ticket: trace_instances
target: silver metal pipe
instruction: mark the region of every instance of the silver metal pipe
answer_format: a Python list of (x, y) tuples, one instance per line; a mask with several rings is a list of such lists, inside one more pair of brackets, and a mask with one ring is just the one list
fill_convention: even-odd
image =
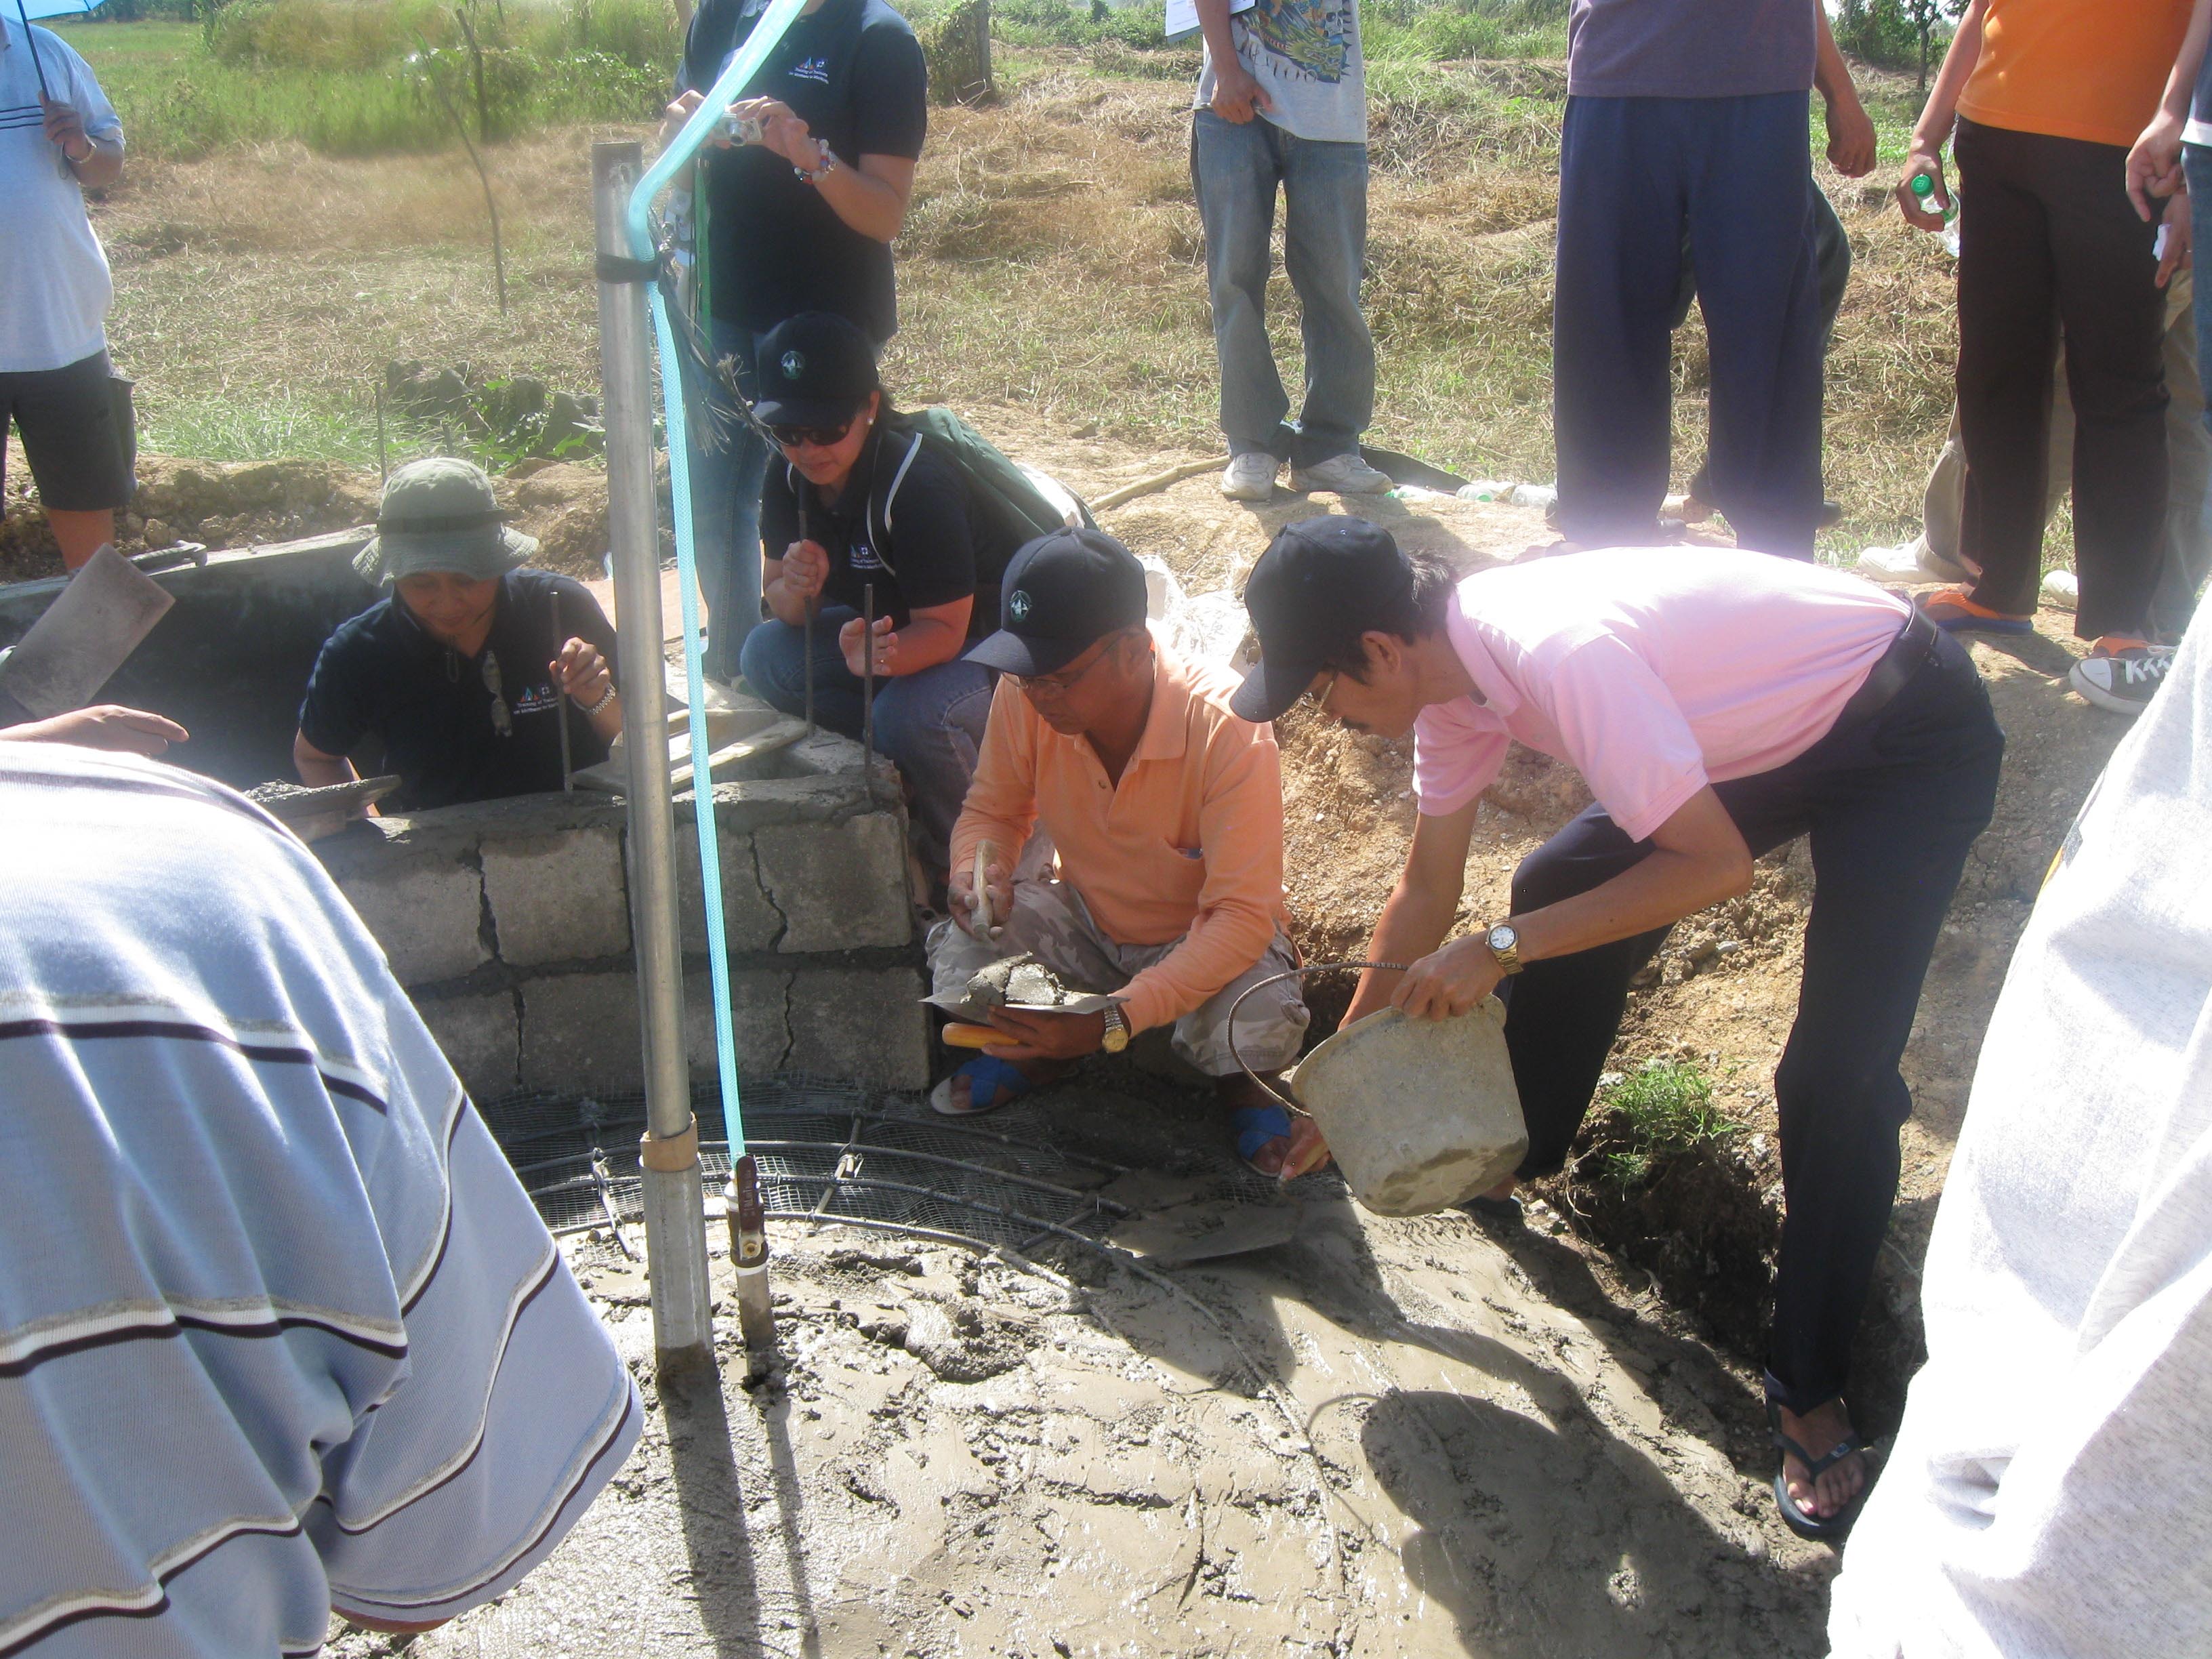
[[(668, 766), (659, 567), (653, 472), (653, 405), (646, 293), (640, 281), (610, 281), (602, 274), (599, 300), (610, 522), (618, 626), (619, 676), (629, 761), (628, 870), (649, 1129), (641, 1152), (643, 1204), (652, 1310), (662, 1370), (712, 1363), (712, 1332), (703, 1200), (684, 1040), (673, 811)], [(592, 167), (596, 242), (603, 271), (629, 258), (623, 225), (626, 200), (642, 168), (641, 146), (634, 141), (595, 143)]]

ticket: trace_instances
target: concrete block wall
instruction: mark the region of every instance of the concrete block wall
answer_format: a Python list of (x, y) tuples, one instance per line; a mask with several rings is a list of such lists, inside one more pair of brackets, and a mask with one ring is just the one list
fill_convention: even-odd
[[(611, 1091), (641, 1087), (640, 1006), (631, 951), (625, 807), (618, 799), (584, 793), (528, 797), (362, 822), (314, 848), (365, 921), (472, 1095), (488, 1100), (515, 1088)], [(927, 988), (908, 894), (903, 814), (886, 781), (871, 796), (857, 744), (823, 733), (768, 759), (780, 775), (716, 785), (716, 819), (741, 1076), (793, 1069), (884, 1088), (917, 1088), (928, 1081), (929, 1036), (921, 999)], [(679, 890), (686, 993), (686, 1040), (695, 1079), (715, 1076), (714, 1025), (690, 795), (677, 802)]]

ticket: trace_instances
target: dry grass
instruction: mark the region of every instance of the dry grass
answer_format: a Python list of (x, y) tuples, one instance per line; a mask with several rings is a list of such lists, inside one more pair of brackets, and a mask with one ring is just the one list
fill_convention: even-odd
[[(512, 314), (497, 316), (477, 185), (457, 156), (339, 161), (289, 147), (139, 167), (98, 213), (118, 272), (114, 337), (159, 436), (164, 408), (204, 408), (210, 400), (290, 399), (361, 421), (370, 381), (388, 358), (467, 362), (588, 390), (598, 380), (586, 184), (589, 143), (612, 130), (550, 133), (493, 152), (508, 240)], [(901, 258), (902, 327), (886, 368), (903, 396), (1015, 410), (1031, 430), (1149, 448), (1212, 448), (1215, 380), (1197, 218), (1188, 184), (1188, 87), (1179, 81), (1106, 76), (1077, 52), (1039, 50), (1014, 63), (1011, 95), (994, 110), (938, 110)], [(1549, 428), (1550, 237), (1561, 80), (1557, 64), (1378, 65), (1368, 302), (1382, 356), (1376, 438), (1483, 477), (1549, 477)], [(1853, 236), (1858, 262), (1830, 362), (1829, 477), (1850, 517), (1829, 541), (1837, 550), (1909, 532), (1948, 413), (1953, 331), (1948, 261), (1857, 185), (1824, 176)], [(1694, 320), (1679, 343), (1678, 477), (1703, 452), (1704, 343)], [(1272, 316), (1287, 383), (1297, 386), (1296, 307), (1279, 277)]]

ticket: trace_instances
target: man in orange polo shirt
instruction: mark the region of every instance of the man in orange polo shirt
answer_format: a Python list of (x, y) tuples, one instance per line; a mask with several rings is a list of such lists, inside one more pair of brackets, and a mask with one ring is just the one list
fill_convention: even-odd
[[(1002, 672), (973, 781), (951, 838), (951, 917), (927, 941), (935, 990), (957, 998), (988, 964), (1028, 951), (1073, 989), (1113, 995), (1105, 1011), (1078, 1015), (992, 1010), (988, 1017), (1010, 1039), (962, 1066), (932, 1098), (949, 1115), (988, 1110), (1154, 1026), (1172, 1026), (1174, 1050), (1210, 1078), (1231, 1115), (1240, 1155), (1266, 1175), (1277, 1173), (1288, 1145), (1289, 1117), (1250, 1083), (1228, 1043), (1228, 1012), (1246, 988), (1297, 965), (1283, 927), (1281, 775), (1272, 729), (1231, 713), (1235, 673), (1178, 659), (1146, 628), (1144, 570), (1126, 546), (1096, 530), (1068, 530), (1029, 543), (1009, 565), (1002, 584), (1002, 626), (968, 655)], [(1237, 1015), (1237, 1048), (1256, 1072), (1273, 1073), (1295, 1059), (1309, 1018), (1296, 980), (1255, 992)], [(996, 937), (981, 935), (973, 878), (977, 849), (987, 845), (986, 894)]]

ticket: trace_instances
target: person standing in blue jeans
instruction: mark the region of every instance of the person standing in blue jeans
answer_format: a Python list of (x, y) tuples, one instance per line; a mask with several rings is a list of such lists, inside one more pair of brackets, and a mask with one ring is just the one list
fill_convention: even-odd
[[(744, 638), (760, 620), (762, 576), (758, 514), (770, 447), (743, 416), (741, 401), (754, 397), (760, 337), (800, 312), (830, 312), (850, 320), (879, 349), (897, 328), (891, 243), (902, 226), (927, 131), (927, 69), (913, 28), (884, 0), (811, 0), (731, 107), (744, 139), (720, 138), (697, 166), (693, 198), (702, 221), (696, 245), (703, 265), (704, 343), (712, 361), (692, 374), (692, 514), (700, 582), (710, 618), (708, 672), (726, 679), (734, 672)], [(665, 135), (685, 122), (766, 11), (764, 0), (705, 0), (690, 21)]]
[[(769, 471), (761, 507), (769, 617), (745, 638), (739, 665), (747, 686), (773, 706), (793, 714), (805, 709), (811, 653), (813, 713), (820, 724), (856, 739), (864, 732), (864, 673), (873, 653), (873, 747), (896, 763), (908, 788), (919, 854), (936, 883), (945, 880), (950, 836), (974, 771), (996, 682), (992, 670), (962, 659), (969, 643), (997, 626), (1000, 578), (1021, 539), (957, 465), (910, 431), (896, 429), (870, 341), (856, 326), (833, 313), (805, 313), (772, 331), (761, 341), (757, 415), (782, 456)], [(876, 631), (870, 640), (863, 617), (872, 589)]]
[(1707, 467), (1714, 497), (1747, 548), (1809, 559), (1822, 508), (1820, 465), (1822, 332), (1810, 190), (1809, 107), (1815, 67), (1819, 0), (1573, 0), (1570, 15), (1568, 99), (1562, 137), (1553, 352), (1559, 529), (1570, 542), (1596, 546), (1655, 543), (1670, 473), (1670, 324), (1686, 234), (1710, 343), (1710, 441)]
[[(1265, 501), (1285, 459), (1294, 490), (1369, 494), (1388, 491), (1392, 480), (1361, 459), (1358, 438), (1372, 417), (1376, 355), (1360, 303), (1366, 229), (1366, 108), (1357, 0), (1260, 0), (1232, 18), (1228, 0), (1196, 0), (1205, 49), (1193, 120), (1193, 183), (1205, 234), (1209, 292), (1221, 380), (1220, 422), (1231, 456), (1219, 485), (1231, 500)], [(1278, 187), (1285, 202), (1285, 270), (1300, 301), (1305, 373), (1302, 407), (1294, 424), (1266, 327), (1265, 301)]]

